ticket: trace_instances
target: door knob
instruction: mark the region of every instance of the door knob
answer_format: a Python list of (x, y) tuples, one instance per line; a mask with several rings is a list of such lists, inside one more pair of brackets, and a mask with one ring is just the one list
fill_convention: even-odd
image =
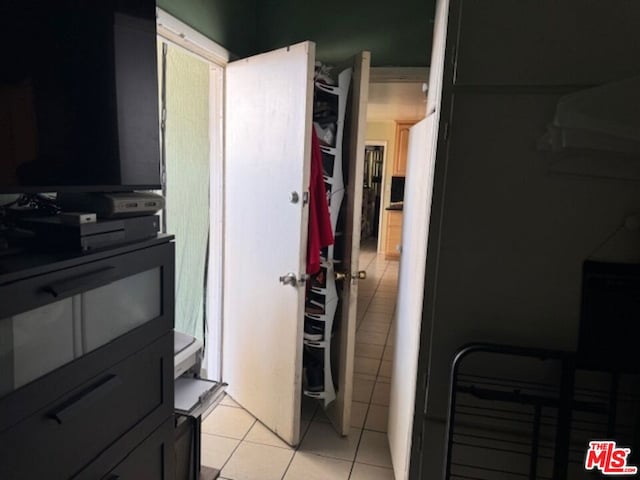
[(296, 286), (305, 284), (309, 277), (310, 276), (306, 274), (302, 274), (298, 277), (295, 273), (290, 272), (285, 275), (279, 277), (279, 281), (284, 285), (290, 285), (295, 287)]
[[(367, 276), (366, 271), (359, 271), (350, 274), (351, 279), (366, 279)], [(339, 281), (346, 279), (347, 275), (346, 273), (340, 272), (335, 272), (335, 279)]]
[(290, 272), (283, 276), (279, 276), (279, 281), (284, 285), (298, 286), (297, 285), (298, 281), (297, 277), (295, 273)]

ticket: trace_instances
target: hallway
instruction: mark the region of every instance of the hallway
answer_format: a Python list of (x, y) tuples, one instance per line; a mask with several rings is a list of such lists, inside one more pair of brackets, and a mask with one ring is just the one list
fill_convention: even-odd
[(202, 464), (222, 470), (220, 479), (237, 480), (394, 480), (386, 434), (387, 426), (393, 341), (390, 335), (397, 293), (398, 262), (384, 260), (384, 255), (376, 255), (375, 245), (366, 244), (362, 249), (360, 257), (360, 268), (367, 271), (367, 279), (359, 282), (358, 319), (357, 323), (351, 432), (348, 437), (341, 437), (334, 430), (315, 400), (304, 397), (301, 424), (301, 443), (297, 449), (289, 447), (228, 396), (221, 403), (204, 421), (202, 427)]

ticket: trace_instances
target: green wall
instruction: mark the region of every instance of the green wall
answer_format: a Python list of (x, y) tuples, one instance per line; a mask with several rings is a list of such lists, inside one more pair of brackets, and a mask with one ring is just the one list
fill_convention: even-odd
[(362, 50), (372, 51), (372, 66), (428, 66), (431, 53), (431, 42), (435, 4), (434, 0), (325, 0), (321, 2), (309, 2), (297, 0), (261, 0), (258, 5), (258, 32), (259, 46), (263, 51), (306, 40), (314, 40), (317, 44), (317, 55), (320, 60), (330, 63), (337, 63)]
[(327, 0), (315, 3), (298, 0), (157, 0), (157, 5), (239, 56), (245, 56), (308, 40), (316, 41), (318, 59), (330, 63), (337, 63), (362, 50), (372, 51), (372, 66), (427, 66), (430, 59), (435, 0)]
[(242, 57), (255, 53), (257, 44), (256, 35), (257, 27), (256, 0), (157, 0), (157, 6), (189, 25), (196, 30), (208, 37), (234, 54)]

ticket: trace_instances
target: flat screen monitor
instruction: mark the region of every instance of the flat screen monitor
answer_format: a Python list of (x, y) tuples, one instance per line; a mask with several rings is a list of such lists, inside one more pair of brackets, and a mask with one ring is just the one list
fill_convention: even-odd
[(392, 180), (391, 185), (390, 202), (394, 203), (399, 202), (403, 202), (404, 197), (405, 177), (392, 176)]
[(140, 189), (156, 189), (160, 187), (160, 165), (155, 1), (145, 0), (4, 0), (0, 6), (0, 36), (3, 52), (0, 68), (0, 193), (71, 191), (126, 191)]

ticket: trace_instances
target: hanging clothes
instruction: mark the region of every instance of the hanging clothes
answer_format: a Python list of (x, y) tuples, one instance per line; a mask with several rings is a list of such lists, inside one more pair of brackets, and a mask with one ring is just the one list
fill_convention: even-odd
[(308, 234), (307, 257), (307, 274), (314, 275), (320, 270), (320, 250), (333, 244), (334, 240), (331, 224), (329, 210), (325, 185), (323, 177), (323, 167), (322, 154), (319, 141), (314, 127), (312, 127), (311, 168), (309, 191), (309, 211)]

